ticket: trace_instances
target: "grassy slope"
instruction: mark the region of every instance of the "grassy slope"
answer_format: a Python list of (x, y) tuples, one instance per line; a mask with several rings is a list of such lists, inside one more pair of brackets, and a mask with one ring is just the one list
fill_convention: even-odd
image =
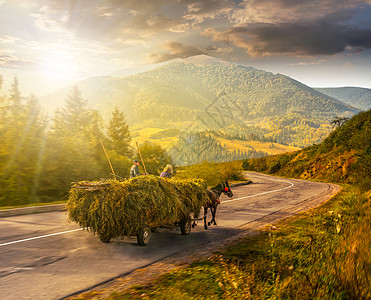
[[(220, 137), (213, 137), (224, 147), (229, 151), (238, 150), (242, 151), (251, 150), (262, 151), (266, 152), (271, 155), (279, 154), (298, 150), (301, 148), (276, 143), (256, 141), (253, 140), (249, 141), (245, 141), (234, 139), (235, 140), (230, 140)], [(140, 144), (148, 141), (159, 144), (166, 149), (170, 149), (177, 141), (177, 136), (165, 136), (158, 138), (154, 138), (155, 135), (163, 131), (167, 131), (162, 128), (154, 127), (134, 127), (132, 130), (133, 142), (137, 142)]]
[(221, 145), (226, 147), (229, 151), (238, 150), (242, 151), (246, 151), (247, 149), (267, 152), (268, 154), (273, 155), (278, 154), (295, 151), (301, 148), (290, 146), (284, 145), (276, 143), (256, 141), (252, 140), (248, 141), (243, 141), (234, 139), (234, 140), (225, 139), (220, 137), (216, 137), (216, 139)]
[[(357, 115), (345, 125), (335, 131), (321, 144), (290, 154), (250, 160), (244, 163), (245, 168), (286, 176), (336, 182), (343, 184), (343, 191), (323, 205), (264, 230), (258, 235), (241, 239), (206, 261), (195, 262), (188, 267), (162, 275), (149, 285), (133, 287), (124, 291), (112, 293), (108, 299), (264, 299), (371, 299), (371, 254), (371, 192), (370, 188), (371, 122), (371, 111)], [(92, 294), (87, 294), (85, 299), (89, 298)]]
[(353, 184), (357, 185), (362, 184), (367, 188), (368, 178), (371, 173), (371, 110), (360, 113), (355, 117), (350, 120), (344, 125), (333, 132), (323, 143), (306, 148), (301, 151), (285, 154), (257, 159), (252, 159), (243, 163), (245, 169), (291, 177)]

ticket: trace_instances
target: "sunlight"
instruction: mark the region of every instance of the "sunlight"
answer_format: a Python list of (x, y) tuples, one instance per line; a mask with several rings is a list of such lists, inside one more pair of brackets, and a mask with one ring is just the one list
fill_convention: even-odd
[(48, 77), (51, 81), (55, 80), (66, 79), (76, 79), (78, 72), (78, 64), (76, 59), (73, 54), (67, 52), (62, 50), (56, 50), (51, 52), (42, 58), (40, 71)]

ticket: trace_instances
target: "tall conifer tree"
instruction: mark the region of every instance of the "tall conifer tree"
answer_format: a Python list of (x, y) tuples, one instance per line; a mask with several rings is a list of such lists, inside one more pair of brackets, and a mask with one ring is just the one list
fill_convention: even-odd
[(101, 118), (98, 113), (87, 108), (87, 102), (82, 96), (78, 88), (74, 86), (65, 102), (65, 106), (61, 109), (57, 110), (52, 121), (51, 130), (48, 138), (46, 158), (44, 160), (44, 170), (42, 178), (42, 194), (46, 197), (63, 200), (66, 196), (71, 186), (71, 182), (83, 180), (94, 180), (100, 177), (101, 171), (101, 167), (97, 157), (97, 147), (100, 133), (98, 130)]
[(126, 121), (123, 113), (119, 111), (118, 107), (115, 107), (108, 125), (108, 136), (110, 140), (112, 149), (116, 151), (118, 154), (129, 157), (133, 154), (130, 146), (131, 138), (129, 127)]

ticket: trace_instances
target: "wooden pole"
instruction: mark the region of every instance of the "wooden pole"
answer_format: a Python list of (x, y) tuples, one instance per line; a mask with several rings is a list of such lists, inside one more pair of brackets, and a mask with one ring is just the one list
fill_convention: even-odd
[(141, 161), (143, 165), (145, 172), (146, 176), (148, 174), (146, 168), (141, 154), (140, 149), (137, 142), (136, 143), (137, 149), (141, 159)]
[(116, 177), (115, 173), (111, 164), (109, 157), (103, 144), (102, 140), (100, 140), (102, 146), (108, 161), (113, 175), (115, 180), (117, 180)]

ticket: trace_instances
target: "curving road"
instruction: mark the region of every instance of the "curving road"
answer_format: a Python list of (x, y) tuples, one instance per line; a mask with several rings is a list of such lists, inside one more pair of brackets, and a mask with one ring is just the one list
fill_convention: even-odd
[(204, 231), (202, 224), (193, 229), (189, 236), (181, 236), (179, 230), (170, 230), (162, 229), (153, 234), (149, 246), (141, 247), (136, 244), (136, 238), (116, 239), (107, 244), (102, 243), (96, 236), (79, 228), (76, 224), (68, 223), (65, 212), (55, 212), (0, 218), (0, 299), (60, 299), (123, 275), (142, 267), (175, 255), (180, 251), (196, 248), (201, 244), (219, 240), (219, 246), (223, 241), (244, 229), (253, 226), (257, 227), (272, 223), (278, 220), (318, 205), (326, 200), (340, 188), (331, 184), (279, 178), (251, 172), (247, 172), (247, 177), (253, 180), (252, 184), (232, 188), (234, 194), (233, 198), (221, 197), (222, 203), (218, 208), (217, 219), (218, 225)]

